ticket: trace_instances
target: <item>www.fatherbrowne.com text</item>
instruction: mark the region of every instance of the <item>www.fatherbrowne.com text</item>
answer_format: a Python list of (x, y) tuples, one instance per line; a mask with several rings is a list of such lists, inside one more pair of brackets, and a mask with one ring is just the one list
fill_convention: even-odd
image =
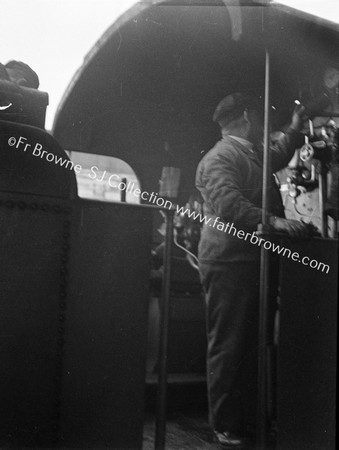
[(199, 213), (190, 210), (186, 208), (177, 206), (176, 211), (178, 214), (185, 215), (190, 218), (204, 224), (215, 228), (221, 232), (227, 233), (237, 237), (239, 239), (250, 242), (251, 244), (261, 246), (262, 244), (264, 248), (278, 254), (289, 258), (293, 261), (301, 263), (306, 266), (329, 274), (330, 266), (323, 263), (305, 256), (301, 257), (298, 252), (293, 252), (289, 249), (280, 245), (258, 236), (255, 231), (251, 233), (241, 230), (237, 230), (233, 223), (225, 222), (218, 217), (214, 218), (204, 216)]

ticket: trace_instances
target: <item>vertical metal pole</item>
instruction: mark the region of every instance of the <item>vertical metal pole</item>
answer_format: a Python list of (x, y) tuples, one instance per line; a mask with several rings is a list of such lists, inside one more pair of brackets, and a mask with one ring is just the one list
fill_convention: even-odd
[[(268, 313), (269, 291), (269, 256), (267, 251), (261, 246), (260, 273), (260, 295), (259, 318), (259, 337), (258, 374), (258, 390), (257, 413), (257, 450), (265, 450), (266, 446), (267, 426), (267, 356), (268, 334)], [(270, 54), (268, 48), (266, 48), (265, 59), (265, 104), (264, 127), (264, 144), (263, 167), (263, 183), (262, 206), (262, 218), (263, 232), (267, 231), (268, 219), (267, 215), (269, 188), (271, 175), (270, 164), (270, 155), (269, 151), (270, 145), (270, 108)]]
[(165, 450), (166, 424), (167, 385), (167, 363), (168, 341), (168, 334), (170, 314), (170, 285), (171, 251), (173, 236), (173, 217), (174, 211), (166, 210), (166, 230), (164, 256), (164, 269), (162, 281), (161, 315), (160, 334), (159, 361), (158, 397), (157, 398), (157, 410), (155, 436), (155, 450)]
[(127, 182), (127, 178), (122, 178), (122, 183), (125, 184), (125, 188), (121, 190), (121, 196), (120, 201), (122, 202), (126, 202), (126, 196)]
[(268, 49), (266, 47), (265, 54), (265, 103), (264, 126), (264, 143), (263, 166), (263, 182), (262, 205), (262, 225), (268, 225), (268, 219), (267, 215), (268, 209), (268, 196), (270, 184), (271, 176), (272, 176), (270, 168), (270, 108), (271, 110), (270, 102), (270, 54)]

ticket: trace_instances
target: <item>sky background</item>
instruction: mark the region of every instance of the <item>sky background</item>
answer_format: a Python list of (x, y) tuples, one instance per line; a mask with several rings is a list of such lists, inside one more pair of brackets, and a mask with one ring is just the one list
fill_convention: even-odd
[[(137, 0), (0, 0), (1, 17), (0, 34), (0, 61), (4, 64), (12, 59), (24, 61), (28, 64), (38, 73), (40, 80), (40, 89), (49, 93), (49, 103), (46, 120), (46, 128), (51, 130), (55, 113), (64, 92), (76, 71), (81, 66), (85, 56), (101, 36), (117, 18), (134, 4)], [(335, 22), (339, 24), (339, 0), (285, 0), (281, 2)]]

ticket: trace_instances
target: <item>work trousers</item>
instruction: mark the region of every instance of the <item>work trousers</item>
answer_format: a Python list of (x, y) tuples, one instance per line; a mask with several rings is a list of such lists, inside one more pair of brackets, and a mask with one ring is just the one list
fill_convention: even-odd
[(202, 284), (204, 289), (207, 309), (207, 336), (208, 340), (207, 355), (207, 377), (210, 423), (214, 430), (248, 434), (255, 429), (256, 417), (258, 346), (259, 304), (259, 284), (260, 266), (259, 262), (233, 262), (217, 264), (201, 263), (199, 268)]

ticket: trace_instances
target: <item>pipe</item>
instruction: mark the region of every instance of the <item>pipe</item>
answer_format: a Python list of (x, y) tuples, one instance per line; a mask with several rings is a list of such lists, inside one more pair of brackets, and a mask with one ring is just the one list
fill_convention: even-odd
[(173, 236), (173, 220), (174, 210), (164, 210), (166, 217), (166, 231), (165, 238), (164, 261), (164, 268), (162, 282), (161, 311), (160, 334), (159, 361), (158, 396), (157, 397), (157, 411), (155, 433), (155, 450), (165, 450), (166, 426), (167, 387), (167, 365), (168, 343), (168, 335), (170, 315), (170, 287), (171, 251)]
[[(257, 411), (257, 439), (256, 446), (257, 450), (266, 450), (267, 426), (267, 355), (268, 333), (269, 279), (269, 256), (267, 251), (261, 246), (260, 263), (260, 293), (259, 316), (258, 344), (258, 388)], [(270, 155), (269, 151), (270, 147), (270, 54), (267, 47), (265, 53), (265, 104), (264, 127), (264, 144), (263, 167), (263, 182), (262, 205), (262, 232), (268, 232), (268, 215), (267, 217), (269, 188), (271, 174), (270, 167)]]
[(123, 203), (127, 202), (126, 201), (127, 182), (127, 178), (122, 178), (122, 183), (124, 183), (125, 187), (125, 188), (121, 190), (121, 196), (120, 201)]

